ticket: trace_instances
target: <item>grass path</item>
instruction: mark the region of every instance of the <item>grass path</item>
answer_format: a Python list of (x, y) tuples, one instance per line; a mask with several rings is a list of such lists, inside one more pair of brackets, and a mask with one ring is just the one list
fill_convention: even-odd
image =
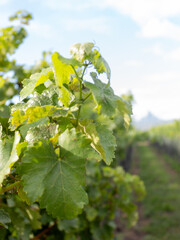
[(138, 173), (145, 184), (147, 190), (147, 194), (141, 207), (141, 215), (140, 220), (138, 226), (133, 230), (141, 233), (140, 235), (142, 240), (180, 240), (180, 162), (175, 162), (173, 159), (166, 155), (158, 152), (149, 146), (143, 145), (137, 147), (135, 168), (136, 170), (138, 165)]

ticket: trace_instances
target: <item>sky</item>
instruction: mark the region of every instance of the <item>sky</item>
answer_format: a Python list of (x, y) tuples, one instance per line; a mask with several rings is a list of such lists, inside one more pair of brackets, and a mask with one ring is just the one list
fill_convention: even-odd
[(139, 119), (146, 115), (149, 111), (164, 120), (180, 118), (180, 112), (179, 108), (180, 104), (180, 0), (75, 0), (0, 0), (0, 27), (9, 26), (8, 17), (19, 10), (26, 10), (33, 14), (33, 19), (27, 28), (28, 34), (27, 38), (17, 51), (15, 56), (18, 62), (27, 65), (33, 64), (41, 58), (42, 51), (57, 51), (65, 57), (69, 57), (69, 50), (71, 45), (78, 42), (94, 42), (103, 56), (109, 64), (111, 69), (111, 85), (117, 95), (119, 95), (130, 92), (134, 95), (135, 102), (133, 108), (134, 118)]

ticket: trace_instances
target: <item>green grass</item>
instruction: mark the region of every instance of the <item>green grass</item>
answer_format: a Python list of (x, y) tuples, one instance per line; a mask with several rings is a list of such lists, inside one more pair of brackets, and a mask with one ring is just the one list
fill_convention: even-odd
[(165, 165), (164, 161), (159, 159), (157, 154), (148, 146), (138, 146), (139, 166), (140, 170), (139, 174), (146, 186), (147, 194), (143, 203), (143, 211), (144, 217), (148, 223), (144, 229), (145, 233), (143, 240), (180, 240), (180, 178), (172, 176)]
[(162, 155), (167, 163), (168, 163), (169, 166), (178, 173), (180, 179), (180, 160), (177, 158), (173, 158), (167, 154), (166, 153), (162, 153)]

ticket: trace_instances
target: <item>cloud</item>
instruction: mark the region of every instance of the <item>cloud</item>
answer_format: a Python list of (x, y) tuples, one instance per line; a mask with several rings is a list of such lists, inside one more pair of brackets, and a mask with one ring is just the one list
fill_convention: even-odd
[[(10, 8), (8, 6), (8, 8), (2, 11), (1, 10), (0, 19), (0, 29), (1, 27), (3, 28), (11, 25), (15, 25), (14, 21), (13, 24), (10, 20), (9, 22), (9, 18), (12, 14), (12, 12)], [(8, 1), (2, 1), (1, 3), (1, 0), (0, 1), (0, 5), (1, 7), (3, 2), (5, 5), (5, 2), (7, 3), (11, 2), (7, 0)]]
[(169, 87), (172, 88), (179, 86), (178, 89), (180, 89), (180, 72), (166, 71), (162, 73), (150, 74), (148, 75), (143, 77), (146, 85), (149, 84), (149, 85), (154, 84), (156, 84), (156, 87), (163, 87), (162, 90), (166, 90), (169, 91)]
[(145, 21), (151, 18), (158, 18), (162, 19), (167, 17), (171, 17), (180, 13), (180, 4), (179, 0), (135, 0), (137, 1), (131, 0), (104, 0), (105, 4), (110, 6), (118, 10), (122, 13), (131, 16), (133, 19), (142, 24), (143, 22), (141, 21)]
[[(172, 21), (172, 18), (180, 16), (180, 0), (98, 0), (100, 1), (94, 0), (87, 0), (89, 1), (79, 0), (76, 1), (72, 0), (65, 0), (67, 1), (59, 0), (39, 0), (42, 4), (53, 10), (57, 10), (61, 9), (75, 11), (83, 11), (92, 9), (107, 9), (111, 8), (120, 13), (130, 17), (134, 21), (135, 21), (140, 28), (139, 36), (147, 38), (166, 38), (178, 41), (180, 41), (180, 25)], [(34, 0), (30, 0), (31, 2), (36, 1)], [(82, 24), (80, 26), (82, 29)], [(10, 0), (3, 0), (8, 1)]]
[[(175, 72), (165, 71), (165, 72), (154, 74), (150, 74), (146, 76), (143, 77), (144, 80), (141, 85), (140, 85), (133, 89), (133, 93), (135, 94), (136, 98), (137, 105), (134, 113), (138, 115), (139, 113), (137, 112), (143, 109), (150, 109), (158, 116), (160, 116), (165, 119), (179, 118), (180, 117), (180, 113), (176, 110), (178, 105), (180, 104), (179, 92), (180, 86), (180, 72)], [(153, 85), (153, 90), (152, 88)]]
[(133, 113), (136, 118), (140, 118), (144, 115), (149, 111), (150, 111), (161, 118), (166, 119), (176, 119), (180, 118), (180, 112), (177, 110), (180, 103), (179, 91), (180, 87), (180, 71), (169, 71), (168, 69), (161, 72), (155, 73), (149, 73), (149, 74), (145, 72), (140, 75), (134, 75), (134, 78), (132, 78), (132, 81), (128, 79), (127, 74), (123, 77), (123, 81), (115, 82), (112, 81), (112, 86), (117, 90), (122, 92), (116, 92), (116, 94), (125, 93), (130, 89), (135, 99), (135, 103), (133, 107)]
[(91, 31), (97, 33), (102, 33), (104, 34), (109, 33), (110, 27), (109, 29), (108, 20), (106, 18), (102, 17), (96, 17), (98, 18), (82, 19), (64, 19), (63, 24), (67, 30), (68, 29), (70, 31), (77, 31), (86, 30)]
[(160, 44), (156, 44), (152, 46), (146, 49), (145, 48), (145, 52), (153, 53), (155, 56), (159, 56), (163, 59), (167, 61), (172, 61), (170, 60), (176, 61), (180, 61), (180, 47), (177, 47), (171, 50), (167, 50), (163, 49), (161, 45)]
[(0, 2), (0, 6), (6, 5), (10, 3), (12, 1), (10, 0), (1, 0)]
[(155, 18), (149, 20), (144, 24), (142, 24), (142, 27), (140, 35), (147, 38), (166, 38), (175, 40), (180, 41), (180, 26), (173, 24), (170, 21), (166, 20), (160, 20)]
[[(64, 9), (66, 10), (81, 11), (91, 8), (96, 7), (100, 7), (102, 1), (90, 0), (86, 1), (82, 0), (75, 0), (77, 1), (71, 0), (65, 0), (67, 1), (59, 0), (38, 0), (41, 1), (44, 6), (44, 4), (48, 7), (53, 10)], [(37, 0), (31, 0), (33, 3), (33, 1), (35, 2)]]
[(145, 49), (144, 50), (144, 51), (149, 53), (149, 52), (155, 55), (156, 56), (163, 56), (164, 55), (164, 51), (161, 46), (160, 44), (156, 44), (152, 46)]
[(179, 17), (180, 11), (180, 0), (135, 0), (137, 1), (131, 0), (104, 0), (104, 4), (106, 7), (110, 7), (118, 11), (122, 14), (129, 16), (133, 20), (139, 25), (141, 30), (140, 32), (140, 36), (150, 38), (160, 38), (158, 37), (169, 38), (175, 40), (180, 41), (180, 26), (174, 23), (169, 19), (172, 17)]
[(125, 62), (124, 61), (124, 65), (128, 67), (136, 67), (134, 68), (138, 67), (142, 67), (143, 66), (143, 62), (136, 60), (129, 60)]
[(28, 27), (28, 32), (35, 34), (37, 36), (39, 36), (46, 39), (49, 39), (56, 36), (56, 31), (54, 30), (52, 25), (50, 24), (43, 23), (33, 20), (35, 21), (32, 21), (30, 25)]
[(166, 58), (173, 60), (180, 61), (180, 47), (179, 47), (174, 50), (170, 51), (167, 53), (166, 54)]
[(8, 20), (7, 14), (1, 14), (0, 17), (0, 29), (2, 27), (3, 28), (7, 26), (8, 25), (10, 25), (10, 22)]

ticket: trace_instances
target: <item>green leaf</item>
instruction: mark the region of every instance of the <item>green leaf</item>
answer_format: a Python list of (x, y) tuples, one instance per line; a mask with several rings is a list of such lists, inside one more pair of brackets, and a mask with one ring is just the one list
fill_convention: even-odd
[(69, 219), (59, 220), (57, 226), (60, 231), (64, 231), (68, 233), (74, 230), (77, 230), (79, 227), (79, 219), (77, 218), (73, 218), (75, 219), (67, 220)]
[(9, 174), (11, 169), (14, 164), (18, 159), (18, 156), (16, 150), (16, 146), (20, 140), (20, 136), (19, 132), (15, 132), (15, 134), (14, 138), (6, 139), (4, 139), (0, 138), (0, 187), (3, 181), (5, 176)]
[(22, 187), (21, 186), (18, 192), (18, 195), (22, 201), (26, 202), (29, 206), (31, 203), (28, 197), (27, 196), (27, 195), (24, 191)]
[(43, 93), (41, 94), (35, 93), (33, 97), (26, 103), (19, 103), (11, 107), (11, 111), (12, 113), (16, 111), (17, 110), (22, 111), (26, 111), (27, 108), (32, 107), (43, 106), (50, 105), (57, 106), (58, 104), (58, 96), (56, 91), (57, 91), (56, 87), (54, 85), (53, 89), (52, 87), (47, 90), (43, 91)]
[(42, 92), (44, 93), (40, 94), (35, 93), (33, 97), (27, 102), (26, 107), (37, 106), (54, 105), (58, 105), (58, 95), (56, 91), (57, 91), (56, 87), (53, 84), (53, 87), (52, 87), (47, 90), (46, 90)]
[(22, 143), (18, 143), (16, 146), (16, 149), (18, 157), (19, 157), (25, 148), (27, 147), (28, 143), (26, 142), (20, 142)]
[(36, 127), (40, 127), (44, 125), (47, 125), (49, 122), (49, 118), (47, 117), (43, 117), (45, 118), (42, 118), (38, 120), (35, 122), (21, 126), (19, 129), (20, 132), (23, 138), (25, 138), (27, 134), (28, 131), (32, 128)]
[(99, 152), (102, 157), (102, 159), (106, 162), (109, 166), (115, 156), (114, 152), (115, 152), (116, 145), (116, 141), (114, 135), (113, 137), (112, 131), (108, 130), (106, 126), (100, 125), (96, 125), (96, 127), (97, 135), (99, 136), (99, 140), (96, 145), (95, 143), (94, 145), (95, 149)]
[(25, 240), (30, 239), (30, 236), (29, 236), (31, 229), (29, 223), (30, 222), (28, 218), (24, 208), (23, 209), (23, 204), (22, 206), (21, 204), (22, 208), (18, 207), (12, 207), (8, 208), (8, 212), (10, 216), (11, 220), (11, 228), (13, 225), (13, 232), (16, 237), (16, 239), (20, 239)]
[(11, 222), (11, 220), (8, 213), (6, 212), (2, 209), (0, 209), (0, 225), (6, 228), (8, 228), (7, 224)]
[[(55, 72), (55, 76), (56, 84), (59, 88), (59, 98), (62, 103), (66, 106), (69, 106), (72, 101), (73, 101), (74, 97), (72, 93), (67, 89), (67, 85), (70, 83), (71, 79), (71, 75), (75, 74), (73, 68), (70, 64), (67, 64), (67, 60), (66, 62), (62, 56), (60, 56), (56, 51), (52, 56), (52, 60)], [(65, 61), (62, 61), (63, 60)]]
[(88, 43), (82, 43), (84, 44), (78, 43), (77, 43), (71, 46), (70, 50), (70, 54), (74, 56), (73, 57), (79, 61), (79, 62), (84, 63), (82, 62), (88, 58), (88, 57), (92, 52), (92, 50), (94, 46), (94, 44), (90, 42), (86, 42)]
[(17, 111), (12, 112), (12, 118), (10, 119), (11, 123), (10, 125), (10, 129), (13, 131), (19, 127), (26, 119), (27, 121), (27, 115), (26, 117), (24, 111), (20, 110), (15, 110)]
[(105, 162), (106, 164), (110, 165), (110, 164), (115, 156), (114, 154), (116, 146), (116, 142), (115, 138), (112, 133), (106, 126), (98, 124), (95, 124), (90, 121), (85, 120), (80, 122), (79, 121), (79, 126), (80, 130), (93, 142), (91, 144), (94, 149), (99, 153), (101, 157)]
[(93, 78), (94, 84), (89, 82), (86, 82), (84, 83), (87, 88), (89, 88), (93, 95), (94, 100), (96, 104), (96, 109), (99, 114), (101, 113), (111, 116), (115, 113), (116, 107), (116, 100), (117, 96), (114, 94), (113, 90), (109, 85), (102, 82), (101, 80), (97, 79), (97, 74), (95, 73), (91, 73), (91, 77)]
[(10, 107), (5, 105), (1, 105), (3, 106), (0, 106), (0, 118), (9, 118), (10, 114)]
[(0, 77), (0, 88), (2, 88), (5, 84), (6, 80), (4, 78), (3, 79), (1, 75)]
[(74, 100), (74, 96), (73, 95), (66, 87), (62, 86), (59, 90), (58, 93), (59, 91), (59, 99), (63, 104), (64, 106), (68, 107), (73, 100)]
[(0, 228), (0, 239), (2, 240), (6, 240), (7, 229), (5, 228)]
[(74, 67), (75, 68), (82, 66), (82, 64), (80, 62), (73, 58), (65, 58), (58, 53), (56, 51), (52, 56), (53, 59), (54, 56), (53, 55), (56, 54), (57, 55), (59, 60), (63, 63), (67, 65), (70, 65)]
[(30, 20), (32, 19), (32, 15), (27, 11), (23, 10), (18, 10), (20, 11), (17, 11), (14, 15), (9, 17), (9, 21), (19, 20), (21, 24), (23, 24), (28, 25)]
[(32, 75), (31, 75), (30, 79), (25, 79), (23, 82), (23, 86), (25, 87), (21, 90), (20, 95), (21, 101), (31, 94), (32, 92), (33, 94), (34, 89), (40, 85), (44, 83), (49, 79), (53, 78), (54, 76), (54, 72), (53, 74), (52, 68), (46, 68), (41, 71), (41, 73), (36, 73)]
[(101, 72), (102, 73), (106, 73), (109, 80), (110, 81), (111, 72), (108, 64), (106, 61), (96, 49), (93, 50), (94, 46), (94, 43), (90, 42), (87, 42), (87, 43), (80, 44), (82, 43), (77, 43), (71, 46), (70, 51), (71, 55), (77, 60), (82, 63), (86, 60), (89, 60), (90, 63), (94, 65), (94, 67), (100, 75)]
[[(54, 116), (52, 115), (54, 114), (56, 115), (57, 110), (58, 112), (58, 114), (63, 116), (67, 114), (67, 111), (62, 108), (58, 108), (54, 106), (48, 105), (44, 106), (28, 107), (25, 111), (19, 110), (12, 112), (11, 124), (10, 126), (11, 130), (15, 130), (16, 129), (21, 125), (27, 122), (27, 124), (30, 124), (42, 119), (42, 121), (46, 121), (46, 117)], [(39, 121), (38, 124), (40, 123)]]
[(5, 105), (1, 105), (3, 106), (0, 105), (0, 124), (3, 126), (4, 130), (7, 128), (8, 128), (8, 122), (10, 115), (10, 107)]
[(97, 210), (95, 208), (88, 206), (87, 208), (86, 206), (85, 213), (86, 211), (86, 216), (88, 220), (88, 221), (92, 222), (90, 221), (94, 221), (98, 214)]
[(32, 147), (29, 147), (25, 153), (23, 160), (21, 172), (22, 172), (22, 178), (24, 182), (24, 190), (27, 194), (28, 198), (33, 202), (36, 201), (40, 201), (41, 208), (46, 208), (48, 212), (55, 217), (71, 219), (77, 216), (88, 201), (87, 195), (83, 188), (84, 182), (85, 166), (86, 156), (89, 151), (89, 140), (87, 140), (81, 135), (76, 133), (74, 129), (70, 131), (66, 130), (59, 138), (59, 143), (60, 147), (59, 152), (59, 156), (56, 154), (51, 143), (47, 141), (40, 142)]
[(99, 52), (95, 49), (94, 51), (95, 55), (92, 61), (92, 64), (93, 62), (95, 68), (99, 74), (102, 73), (106, 73), (107, 75), (108, 80), (110, 81), (111, 73), (110, 67), (109, 66), (105, 59), (103, 58)]
[(120, 113), (123, 117), (124, 121), (124, 125), (126, 129), (130, 126), (131, 119), (130, 115), (131, 117), (132, 112), (132, 108), (130, 104), (119, 97), (119, 99), (118, 97), (116, 101), (117, 103), (117, 108)]
[(28, 207), (30, 208), (26, 208), (26, 212), (28, 215), (29, 219), (31, 223), (32, 229), (35, 230), (40, 229), (42, 228), (42, 224), (40, 220), (41, 220), (41, 216), (38, 210), (40, 209), (33, 208), (35, 209)]
[(55, 124), (51, 124), (47, 125), (43, 125), (29, 129), (26, 136), (26, 140), (27, 142), (32, 144), (33, 143), (38, 141), (42, 139), (49, 139), (53, 137), (58, 133), (57, 130), (57, 125)]

